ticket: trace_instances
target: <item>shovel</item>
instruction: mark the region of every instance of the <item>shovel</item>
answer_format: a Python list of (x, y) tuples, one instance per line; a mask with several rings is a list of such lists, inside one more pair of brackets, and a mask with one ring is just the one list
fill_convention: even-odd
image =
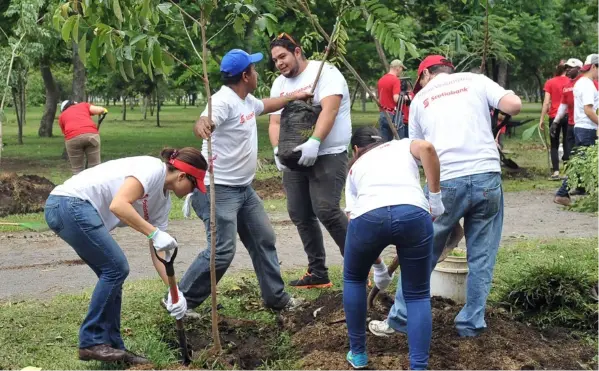
[[(175, 277), (173, 262), (177, 254), (178, 248), (175, 249), (169, 262), (159, 257), (155, 248), (154, 253), (158, 260), (164, 264), (169, 284), (169, 288), (173, 305), (179, 301), (177, 285)], [(185, 331), (182, 319), (178, 319), (176, 322), (176, 329), (180, 347), (182, 362), (185, 367), (191, 363), (191, 350), (188, 349)]]

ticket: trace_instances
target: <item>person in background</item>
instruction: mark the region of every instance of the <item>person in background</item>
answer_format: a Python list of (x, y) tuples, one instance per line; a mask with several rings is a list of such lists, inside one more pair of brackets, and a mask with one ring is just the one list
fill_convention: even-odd
[(580, 76), (580, 70), (583, 65), (582, 61), (575, 58), (571, 58), (565, 63), (566, 69), (566, 75), (571, 81), (564, 87), (561, 102), (555, 117), (553, 121), (559, 121), (566, 117), (568, 122), (567, 129), (566, 139), (564, 147), (564, 154), (562, 158), (564, 163), (568, 161), (571, 152), (575, 145), (574, 132), (574, 100), (573, 91), (574, 85)]
[[(241, 49), (231, 49), (222, 59), (220, 68), (223, 84), (218, 92), (212, 95), (212, 122), (208, 117), (208, 106), (204, 109), (194, 127), (194, 135), (203, 139), (202, 153), (208, 157), (208, 137), (212, 138), (213, 160), (211, 166), (214, 170), (214, 184), (210, 184), (210, 177), (205, 178), (206, 193), (194, 192), (190, 199), (193, 209), (205, 225), (208, 247), (199, 254), (189, 267), (178, 284), (189, 304), (188, 317), (200, 317), (193, 309), (200, 305), (211, 295), (210, 254), (211, 239), (216, 238), (216, 276), (219, 281), (226, 272), (235, 257), (237, 234), (251, 258), (265, 306), (275, 310), (294, 310), (301, 304), (301, 300), (292, 297), (285, 291), (275, 244), (276, 237), (262, 201), (251, 185), (256, 173), (258, 147), (257, 116), (279, 110), (292, 100), (310, 98), (310, 92), (297, 92), (292, 95), (259, 100), (251, 94), (257, 89), (258, 77), (254, 64), (264, 59), (261, 53), (249, 54)], [(216, 237), (210, 234), (210, 192), (215, 192), (216, 212)]]
[[(463, 218), (469, 272), (466, 285), (466, 303), (455, 319), (457, 331), (460, 336), (476, 336), (487, 327), (484, 319), (486, 302), (491, 286), (496, 256), (501, 238), (503, 219), (503, 194), (501, 176), (500, 156), (493, 136), (489, 106), (513, 116), (520, 112), (522, 104), (520, 98), (511, 91), (505, 89), (484, 75), (466, 72), (454, 74), (454, 67), (449, 60), (439, 55), (430, 55), (422, 61), (418, 69), (418, 78), (414, 90), (416, 95), (410, 106), (409, 139), (423, 139), (433, 145), (439, 158), (441, 172), (440, 179), (445, 212), (434, 220), (433, 258), (431, 262), (431, 272), (436, 265), (456, 224)], [(397, 331), (406, 332), (407, 318), (406, 304), (402, 290), (403, 284), (398, 284), (395, 302), (386, 321), (370, 321), (369, 330), (377, 336), (386, 336)]]
[[(129, 273), (129, 266), (124, 252), (109, 233), (117, 227), (129, 226), (147, 237), (151, 257), (156, 270), (168, 287), (168, 279), (164, 265), (156, 258), (154, 248), (169, 262), (174, 249), (178, 247), (176, 240), (167, 232), (169, 211), (171, 207), (171, 191), (180, 199), (196, 188), (205, 193), (203, 180), (208, 164), (198, 149), (186, 147), (181, 149), (164, 149), (161, 153), (162, 160), (149, 156), (130, 157), (109, 161), (86, 170), (72, 177), (52, 190), (45, 204), (45, 219), (50, 229), (71, 246), (77, 254), (97, 275), (98, 281), (92, 295), (88, 310), (79, 331), (79, 359), (84, 361), (95, 360), (107, 362), (123, 362), (133, 364), (147, 364), (148, 360), (127, 350), (120, 334), (122, 293), (122, 286)], [(167, 308), (173, 317), (182, 318), (186, 310), (186, 300), (181, 294), (177, 303), (173, 305), (169, 292)]]
[[(597, 111), (599, 104), (599, 95), (597, 85), (598, 76), (599, 54), (592, 54), (587, 57), (583, 66), (580, 70), (581, 74), (580, 78), (575, 82), (573, 90), (574, 104), (574, 125), (575, 147), (584, 146), (591, 146), (596, 144), (598, 125), (598, 118)], [(568, 206), (571, 204), (567, 177), (554, 197), (554, 202), (561, 205)], [(576, 194), (584, 194), (584, 189), (577, 189)]]
[[(287, 198), (288, 213), (299, 234), (308, 259), (308, 268), (306, 273), (298, 279), (292, 280), (289, 285), (298, 288), (325, 288), (332, 287), (327, 268), (324, 241), (319, 221), (324, 225), (343, 255), (348, 221), (340, 206), (341, 197), (347, 174), (348, 155), (347, 150), (351, 135), (351, 106), (349, 90), (346, 80), (339, 70), (331, 64), (325, 63), (314, 93), (313, 103), (321, 105), (322, 110), (318, 117), (311, 137), (305, 142), (297, 147), (295, 151), (302, 151), (298, 163), (306, 168), (295, 171), (282, 165), (277, 158), (281, 115), (282, 110), (270, 114), (269, 136), (278, 170), (283, 171), (283, 184)], [(309, 92), (312, 88), (322, 61), (310, 61), (306, 59), (301, 47), (292, 36), (282, 33), (270, 43), (271, 57), (280, 74), (273, 83), (271, 90), (271, 97), (284, 97), (299, 92)]]
[[(393, 121), (395, 121), (396, 110), (400, 95), (401, 87), (400, 77), (405, 67), (401, 60), (395, 60), (391, 61), (389, 71), (379, 79), (377, 84), (379, 101), (381, 105), (380, 109), (380, 114), (378, 123), (379, 125), (380, 134), (386, 142), (393, 139), (393, 135), (388, 123), (385, 111), (387, 112)], [(400, 139), (405, 137), (404, 125), (403, 122), (398, 131)]]
[(558, 149), (560, 141), (560, 131), (562, 134), (563, 146), (566, 147), (567, 125), (567, 120), (563, 118), (562, 120), (556, 122), (555, 118), (562, 96), (564, 87), (571, 81), (565, 74), (566, 66), (562, 61), (556, 68), (554, 77), (546, 81), (544, 88), (545, 94), (539, 124), (540, 129), (544, 131), (544, 125), (545, 115), (549, 116), (551, 155), (551, 160), (553, 173), (550, 178), (553, 180), (560, 180)]
[(101, 163), (101, 145), (99, 133), (96, 123), (92, 120), (91, 116), (103, 114), (108, 112), (106, 108), (99, 106), (92, 105), (86, 102), (79, 103), (71, 100), (66, 100), (61, 103), (61, 113), (59, 117), (59, 124), (65, 139), (65, 144), (73, 175), (77, 174), (84, 170), (86, 157), (88, 169)]
[[(346, 210), (350, 217), (346, 241), (343, 272), (344, 279), (343, 292), (343, 301), (350, 343), (350, 349), (346, 358), (354, 368), (366, 368), (368, 361), (366, 350), (366, 316), (367, 312), (366, 281), (370, 268), (387, 245), (395, 245), (398, 255), (404, 295), (407, 306), (410, 370), (427, 369), (432, 328), (432, 316), (430, 300), (430, 281), (433, 240), (433, 228), (432, 219), (442, 214), (444, 209), (439, 181), (440, 176), (439, 159), (432, 144), (423, 140), (407, 139), (385, 142), (373, 127), (363, 127), (356, 130), (351, 139), (353, 157), (346, 185)], [(420, 185), (419, 163), (421, 163), (428, 182), (428, 201)], [(389, 166), (388, 159), (393, 159), (393, 166)]]

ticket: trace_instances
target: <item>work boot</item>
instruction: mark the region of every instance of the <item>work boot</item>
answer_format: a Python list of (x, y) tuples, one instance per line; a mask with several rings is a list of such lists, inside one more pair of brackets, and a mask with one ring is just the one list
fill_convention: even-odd
[(559, 204), (565, 206), (569, 206), (571, 205), (571, 201), (570, 197), (559, 196), (555, 196), (554, 201), (554, 203)]
[(300, 279), (291, 281), (289, 285), (296, 288), (328, 288), (333, 286), (327, 275), (326, 277), (321, 277), (308, 271), (303, 275)]
[(79, 360), (85, 361), (96, 360), (106, 362), (114, 362), (123, 361), (127, 357), (127, 353), (123, 350), (114, 348), (106, 344), (102, 344), (84, 348), (79, 348)]
[(125, 356), (123, 360), (126, 363), (130, 365), (135, 365), (150, 364), (151, 362), (147, 359), (132, 352), (128, 350), (125, 350)]

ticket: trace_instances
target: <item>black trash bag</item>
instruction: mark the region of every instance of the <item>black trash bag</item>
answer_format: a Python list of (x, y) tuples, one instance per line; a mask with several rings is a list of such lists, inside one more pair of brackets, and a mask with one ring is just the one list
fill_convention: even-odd
[(295, 100), (286, 105), (281, 114), (278, 150), (278, 156), (281, 164), (293, 170), (306, 170), (310, 168), (297, 164), (301, 156), (301, 151), (293, 152), (293, 149), (307, 141), (313, 133), (315, 125), (322, 108), (320, 105), (311, 105), (304, 101), (299, 100)]

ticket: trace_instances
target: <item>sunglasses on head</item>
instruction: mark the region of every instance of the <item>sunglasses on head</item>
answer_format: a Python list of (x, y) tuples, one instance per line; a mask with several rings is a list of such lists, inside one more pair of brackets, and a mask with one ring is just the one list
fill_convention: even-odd
[(292, 37), (288, 34), (284, 32), (282, 33), (280, 33), (274, 40), (273, 38), (273, 42), (279, 40), (286, 40), (292, 43), (294, 46), (299, 47), (298, 45)]

